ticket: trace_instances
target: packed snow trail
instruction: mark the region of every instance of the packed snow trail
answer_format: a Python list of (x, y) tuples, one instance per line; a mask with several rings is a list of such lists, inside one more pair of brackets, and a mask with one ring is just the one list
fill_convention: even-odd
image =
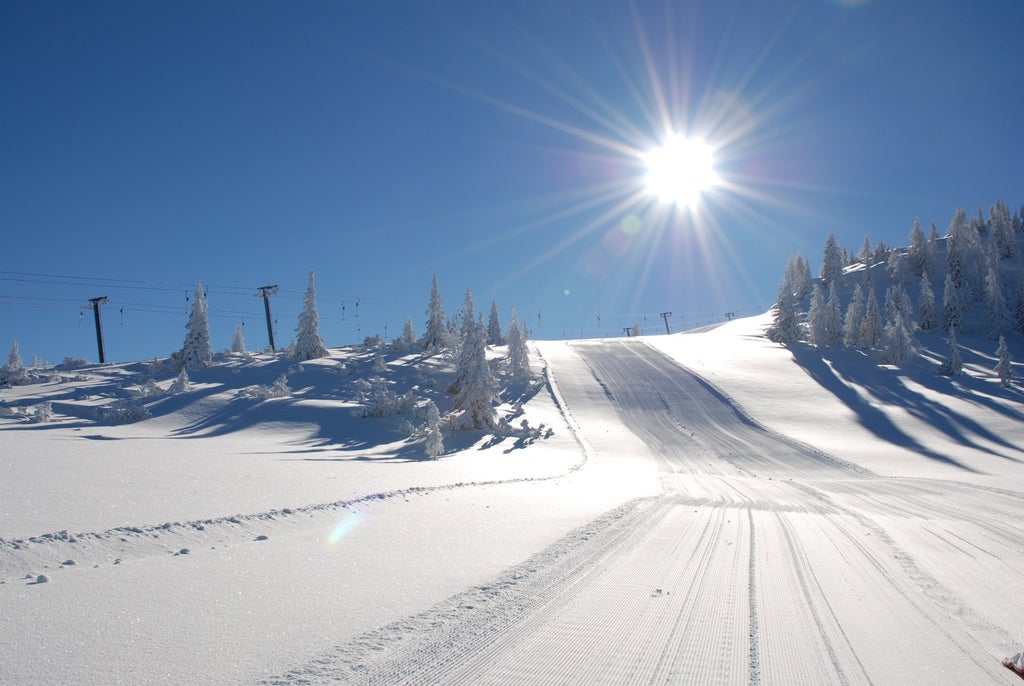
[(558, 684), (898, 684), (1011, 683), (1014, 678), (999, 662), (1019, 639), (1019, 602), (998, 604), (999, 590), (1024, 584), (1024, 541), (1016, 526), (1022, 508), (1021, 495), (935, 480), (883, 479), (763, 429), (714, 388), (676, 362), (637, 341), (579, 343), (550, 353), (551, 371), (578, 429), (601, 462), (625, 458), (604, 435), (618, 432), (607, 414), (610, 406), (625, 426), (639, 437), (661, 471), (664, 494), (631, 503), (577, 531), (488, 585), (460, 594), (425, 613), (377, 630), (268, 683)]

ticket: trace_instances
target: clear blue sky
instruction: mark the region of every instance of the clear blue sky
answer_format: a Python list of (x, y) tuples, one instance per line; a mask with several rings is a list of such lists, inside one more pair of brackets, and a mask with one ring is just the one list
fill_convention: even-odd
[[(198, 280), (208, 286), (214, 347), (227, 348), (234, 325), (244, 320), (250, 349), (267, 344), (257, 286), (281, 285), (273, 302), (280, 344), (291, 340), (308, 270), (317, 271), (322, 335), (330, 346), (352, 343), (373, 332), (395, 337), (408, 314), (421, 333), (432, 274), (438, 273), (447, 310), (456, 311), (468, 286), (484, 311), (497, 299), (504, 324), (514, 304), (540, 339), (615, 334), (645, 315), (650, 332), (663, 330), (659, 312), (673, 311), (673, 330), (719, 317), (727, 310), (752, 315), (769, 307), (788, 256), (801, 250), (817, 269), (828, 231), (853, 250), (868, 236), (902, 246), (916, 215), (944, 232), (957, 205), (973, 213), (1001, 197), (1014, 209), (1024, 201), (1022, 126), (1024, 107), (1024, 4), (1015, 1), (945, 2), (940, 0), (616, 2), (585, 0), (482, 2), (142, 2), (5, 0), (0, 6), (0, 159), (0, 346), (17, 337), (24, 358), (97, 357), (87, 298), (109, 296), (102, 310), (109, 361), (164, 357), (183, 343), (186, 295)], [(641, 154), (658, 143), (668, 127), (717, 143), (722, 183), (692, 212), (661, 206), (643, 192)]]

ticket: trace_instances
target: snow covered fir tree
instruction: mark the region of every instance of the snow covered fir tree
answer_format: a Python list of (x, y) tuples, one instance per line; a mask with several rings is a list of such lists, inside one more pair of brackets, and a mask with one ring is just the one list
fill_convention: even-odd
[(529, 382), (531, 373), (525, 335), (519, 322), (517, 310), (514, 306), (511, 310), (511, 318), (505, 337), (507, 341), (508, 350), (507, 354), (512, 380), (518, 384), (523, 385)]
[(197, 283), (195, 291), (191, 299), (191, 310), (186, 326), (187, 331), (183, 346), (180, 351), (172, 355), (177, 369), (196, 369), (209, 366), (212, 361), (212, 351), (207, 311), (207, 304), (206, 295), (201, 283)]
[(424, 335), (422, 342), (423, 347), (429, 351), (438, 349), (443, 346), (446, 338), (446, 324), (442, 301), (438, 285), (438, 279), (435, 273), (433, 277), (428, 307), (426, 313), (427, 317)]
[(460, 357), (457, 376), (458, 380), (454, 397), (454, 426), (457, 430), (478, 429), (492, 430), (497, 424), (497, 416), (493, 405), (497, 398), (495, 390), (496, 384), (486, 357), (486, 332), (481, 318), (477, 320), (469, 319)]
[(502, 333), (499, 317), (497, 302), (492, 300), (487, 327), (487, 345), (499, 346), (505, 343), (504, 337)]
[(20, 354), (18, 340), (12, 340), (11, 347), (6, 364), (0, 368), (0, 386), (14, 386), (27, 384), (29, 379)]
[(327, 353), (325, 345), (319, 334), (319, 315), (316, 300), (316, 293), (314, 272), (310, 271), (308, 277), (308, 284), (303, 299), (303, 306), (298, 318), (295, 343), (293, 349), (293, 357), (298, 360), (309, 360), (324, 357)]
[[(834, 233), (827, 236), (819, 279), (811, 284), (806, 262), (800, 255), (789, 260), (784, 271), (767, 337), (786, 346), (805, 342), (821, 348), (845, 347), (864, 351), (874, 362), (899, 368), (914, 363), (922, 349), (918, 336), (947, 336), (950, 350), (940, 372), (954, 376), (964, 371), (956, 336), (964, 335), (1002, 341), (996, 355), (1002, 359), (1008, 352), (1004, 336), (1024, 334), (1024, 266), (1019, 245), (1024, 238), (1024, 208), (1014, 214), (1002, 200), (991, 205), (987, 220), (981, 212), (971, 218), (963, 208), (956, 208), (945, 236), (940, 236), (933, 221), (927, 237), (918, 218), (913, 219), (906, 248), (891, 248), (880, 241), (873, 249), (867, 235), (857, 255), (840, 247)], [(1012, 362), (1001, 362), (997, 373), (1002, 384), (1014, 383)], [(882, 304), (875, 293), (884, 293)], [(936, 293), (941, 293), (941, 307), (937, 300)]]
[(244, 325), (240, 323), (236, 327), (233, 334), (230, 349), (231, 353), (246, 354), (246, 349), (244, 337)]
[(1018, 376), (1012, 365), (1013, 361), (1004, 337), (1000, 334), (999, 343), (996, 353), (997, 359), (997, 363), (994, 370), (1000, 380), (1000, 384), (1005, 388), (1010, 387), (1012, 383)]
[(424, 443), (424, 450), (428, 457), (432, 458), (436, 458), (444, 452), (443, 434), (441, 428), (441, 421), (439, 412), (437, 406), (432, 400), (428, 400), (424, 409), (425, 419), (425, 427), (426, 437)]

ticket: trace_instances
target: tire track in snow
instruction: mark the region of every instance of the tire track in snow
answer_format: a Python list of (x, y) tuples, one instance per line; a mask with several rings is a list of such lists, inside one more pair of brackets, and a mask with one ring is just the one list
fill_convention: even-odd
[(41, 567), (58, 566), (60, 560), (74, 559), (77, 565), (94, 566), (118, 564), (129, 561), (169, 555), (212, 545), (221, 547), (252, 542), (301, 516), (331, 515), (340, 511), (354, 511), (371, 504), (459, 489), (555, 481), (581, 470), (595, 453), (570, 413), (545, 360), (545, 384), (556, 406), (581, 450), (580, 459), (562, 472), (544, 476), (458, 482), (428, 486), (415, 486), (379, 492), (323, 503), (316, 503), (261, 512), (137, 526), (122, 526), (98, 532), (70, 532), (65, 530), (24, 538), (0, 539), (0, 581), (20, 580)]
[(658, 499), (642, 499), (627, 504), (583, 527), (521, 564), (510, 569), (493, 582), (457, 595), (425, 612), (369, 633), (287, 673), (264, 680), (265, 684), (326, 683), (368, 684), (377, 683), (429, 684), (441, 683), (443, 678), (456, 679), (460, 665), (471, 664), (513, 625), (525, 617), (539, 617), (585, 579), (593, 568), (614, 551), (631, 543), (637, 532), (649, 529), (668, 512), (670, 504)]
[[(789, 476), (799, 474), (823, 476), (826, 471), (837, 477), (872, 475), (868, 471), (827, 454), (813, 447), (772, 431), (756, 421), (729, 397), (690, 369), (650, 346), (643, 344), (604, 341), (600, 343), (576, 344), (569, 346), (582, 357), (604, 388), (611, 388), (610, 378), (616, 379), (615, 388), (610, 393), (623, 420), (635, 433), (668, 453), (670, 458), (684, 457), (686, 469), (701, 471), (704, 466), (695, 454), (675, 451), (672, 444), (666, 445), (666, 424), (677, 429), (672, 437), (676, 441), (692, 441), (701, 448), (700, 454), (709, 456), (713, 461), (722, 460), (746, 473), (764, 469), (780, 471)], [(685, 423), (680, 419), (684, 415), (689, 418)]]
[[(606, 564), (593, 570), (585, 583), (574, 589), (572, 595), (531, 622), (533, 626), (506, 641), (493, 661), (485, 659), (453, 683), (525, 683), (548, 679), (558, 681), (595, 682), (603, 679), (618, 683), (636, 683), (649, 673), (659, 654), (650, 647), (666, 643), (664, 626), (638, 622), (638, 618), (679, 599), (671, 593), (682, 567), (702, 568), (721, 524), (708, 519), (701, 528), (691, 517), (679, 522), (681, 510), (674, 502), (668, 513), (654, 528), (634, 537), (629, 546), (617, 552), (614, 566)], [(695, 564), (690, 556), (680, 553), (690, 542), (699, 527), (696, 546), (700, 551)], [(681, 536), (674, 533), (680, 524), (685, 533)], [(558, 640), (567, 636), (573, 637), (569, 643)], [(654, 546), (664, 554), (651, 554)]]
[(761, 680), (760, 653), (760, 633), (758, 609), (758, 594), (756, 570), (756, 530), (752, 510), (748, 508), (749, 532), (748, 601), (749, 609), (749, 652), (750, 686), (760, 686)]
[(699, 513), (667, 496), (641, 502), (630, 518), (605, 517), (508, 572), (491, 584), (456, 596), (425, 613), (372, 632), (291, 672), (266, 680), (270, 684), (308, 683), (497, 684), (522, 683), (690, 683), (735, 685), (751, 683), (746, 644), (749, 635), (746, 612), (737, 612), (735, 596), (748, 566), (735, 564), (748, 552), (745, 546), (733, 546), (746, 537), (744, 511), (731, 508), (703, 508)]
[[(685, 587), (686, 603), (670, 617), (671, 628), (664, 640), (664, 645), (646, 681), (650, 683), (671, 683), (679, 680), (679, 673), (687, 666), (680, 664), (682, 656), (689, 647), (701, 654), (715, 653), (722, 643), (715, 645), (713, 631), (709, 630), (716, 618), (716, 610), (735, 607), (736, 583), (728, 583), (723, 603), (711, 603), (708, 599), (714, 592), (708, 586), (722, 578), (712, 573), (716, 561), (721, 561), (715, 554), (727, 535), (722, 521), (729, 511), (724, 509), (717, 509), (712, 512), (718, 518), (718, 525), (709, 538), (707, 527), (702, 535), (699, 556), (692, 556), (687, 565), (689, 569), (685, 578), (675, 578), (671, 586), (677, 589)], [(700, 683), (714, 683), (715, 666), (711, 660), (694, 661), (707, 668), (695, 676)], [(706, 630), (689, 635), (695, 625)], [(691, 643), (684, 645), (683, 636), (691, 636)], [(725, 572), (732, 566), (725, 564), (726, 570), (716, 570)]]
[[(944, 588), (933, 577), (922, 570), (910, 556), (901, 550), (882, 529), (872, 530), (872, 538), (881, 542), (898, 565), (905, 578), (903, 582), (883, 562), (877, 552), (871, 550), (846, 527), (838, 525), (834, 527), (845, 539), (877, 572), (877, 577), (882, 579), (921, 617), (944, 639), (955, 648), (982, 673), (988, 672), (991, 664), (981, 661), (978, 656), (986, 653), (992, 645), (1002, 643), (1005, 647), (1001, 652), (1011, 651), (1012, 643), (1004, 630), (982, 619), (961, 603), (955, 594)], [(949, 628), (956, 625), (962, 625), (973, 631), (964, 635), (966, 642)], [(985, 641), (972, 634), (976, 632), (989, 635)]]
[[(543, 631), (553, 618), (565, 614), (567, 607), (571, 612), (573, 601), (600, 583), (609, 558), (627, 553), (636, 548), (640, 539), (661, 523), (670, 513), (672, 508), (665, 502), (657, 502), (658, 509), (635, 530), (628, 533), (619, 545), (614, 546), (593, 559), (593, 563), (586, 569), (582, 569), (574, 582), (566, 585), (562, 591), (502, 630), (494, 631), (489, 638), (487, 648), (477, 652), (454, 669), (444, 674), (431, 674), (421, 683), (440, 683), (456, 685), (491, 683), (495, 681), (506, 682), (503, 678), (494, 679), (493, 675), (495, 662), (522, 662), (515, 657), (523, 643)], [(552, 660), (550, 655), (535, 655), (527, 663), (531, 668), (556, 680), (566, 669), (576, 674), (587, 667), (565, 657), (577, 655), (588, 657), (590, 652), (578, 650), (586, 647), (586, 635), (576, 634), (573, 640), (563, 642), (558, 651), (558, 660)], [(643, 586), (649, 587), (654, 570), (649, 568), (644, 570)], [(517, 669), (516, 674), (510, 681), (518, 682), (530, 680)], [(637, 608), (626, 605), (624, 615)], [(620, 633), (611, 628), (618, 638), (623, 638)], [(621, 597), (618, 604), (624, 604)]]
[(846, 654), (855, 662), (867, 684), (874, 685), (848, 637), (817, 577), (802, 545), (795, 537), (792, 526), (781, 513), (775, 513), (779, 520), (801, 589), (803, 597), (807, 603), (828, 655), (840, 684), (846, 686), (851, 682), (843, 666), (848, 660), (840, 659), (838, 648), (829, 637), (833, 634), (843, 642)]
[(363, 507), (378, 503), (460, 489), (550, 481), (565, 478), (566, 473), (547, 476), (460, 482), (431, 486), (417, 486), (363, 495), (354, 498), (262, 512), (155, 525), (118, 527), (101, 532), (71, 533), (64, 531), (24, 539), (0, 540), (0, 574), (6, 579), (19, 578), (27, 568), (43, 559), (54, 559), (72, 556), (81, 564), (119, 564), (125, 561), (166, 555), (178, 549), (188, 550), (187, 546), (214, 544), (224, 546), (252, 542), (264, 532), (272, 532), (302, 516), (332, 515), (340, 511), (357, 511)]
[[(984, 619), (971, 610), (957, 594), (942, 584), (931, 574), (878, 523), (877, 512), (928, 522), (942, 522), (951, 519), (947, 493), (932, 492), (938, 501), (934, 502), (923, 499), (915, 479), (883, 479), (873, 486), (880, 492), (873, 494), (860, 487), (852, 489), (853, 482), (821, 484), (816, 488), (806, 484), (793, 483), (794, 487), (827, 504), (834, 512), (854, 521), (883, 547), (884, 558), (896, 560), (909, 583), (945, 617), (954, 617), (973, 632), (988, 637), (971, 650), (958, 641), (956, 646), (970, 656), (986, 651), (986, 646), (998, 645), (1000, 651), (1011, 654), (1017, 650), (1006, 630)], [(990, 513), (981, 515), (966, 507), (956, 507), (954, 521), (972, 523), (984, 534), (989, 534), (998, 551), (1011, 551), (1013, 559), (995, 553), (950, 532), (955, 537), (1001, 562), (1006, 570), (1016, 569), (1024, 541), (1019, 532), (1001, 523), (1002, 519), (1011, 519), (1018, 515), (1011, 509), (1000, 509), (991, 499), (981, 505)], [(871, 553), (861, 540), (845, 527), (837, 525), (837, 529), (851, 545), (874, 562), (879, 575), (895, 588), (899, 588), (898, 579), (882, 564), (880, 555)], [(841, 506), (825, 493), (826, 486), (842, 494), (855, 494), (861, 502), (871, 502), (870, 515), (857, 508)], [(952, 490), (967, 484), (937, 480), (926, 480), (933, 489), (947, 485)], [(920, 612), (925, 613), (925, 607), (908, 594), (906, 599)], [(916, 504), (916, 509), (909, 510), (899, 503), (908, 499)], [(1012, 493), (995, 489), (995, 494), (1012, 497)], [(991, 489), (977, 489), (984, 493)], [(920, 530), (928, 530), (923, 523)]]
[[(936, 636), (927, 643), (929, 650), (935, 649), (935, 660), (942, 659), (947, 666), (952, 666), (948, 648), (955, 649), (962, 670), (969, 663), (974, 669), (969, 676), (960, 675), (973, 683), (987, 676), (998, 681), (1002, 674), (992, 670), (992, 662), (1000, 656), (1014, 652), (1014, 642), (1006, 630), (985, 620), (965, 605), (958, 595), (942, 585), (934, 576), (925, 571), (915, 559), (897, 544), (885, 530), (872, 518), (833, 503), (835, 514), (824, 519), (831, 525), (825, 539), (844, 560), (847, 568), (866, 566), (869, 570), (861, 574), (878, 582), (901, 603), (907, 605), (908, 615), (923, 621)], [(808, 485), (799, 485), (802, 489), (822, 499), (829, 499), (824, 493)], [(936, 674), (945, 674), (948, 679), (950, 672), (941, 670)], [(901, 617), (902, 622), (911, 622), (909, 618)], [(991, 661), (980, 659), (987, 654)], [(866, 542), (873, 542), (875, 547), (869, 547)]]

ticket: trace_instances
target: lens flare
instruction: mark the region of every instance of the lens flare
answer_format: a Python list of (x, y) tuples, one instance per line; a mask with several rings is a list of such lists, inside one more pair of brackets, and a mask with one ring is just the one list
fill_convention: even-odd
[(328, 537), (328, 544), (335, 545), (356, 528), (363, 521), (363, 516), (357, 511), (348, 510), (342, 516), (331, 533)]

